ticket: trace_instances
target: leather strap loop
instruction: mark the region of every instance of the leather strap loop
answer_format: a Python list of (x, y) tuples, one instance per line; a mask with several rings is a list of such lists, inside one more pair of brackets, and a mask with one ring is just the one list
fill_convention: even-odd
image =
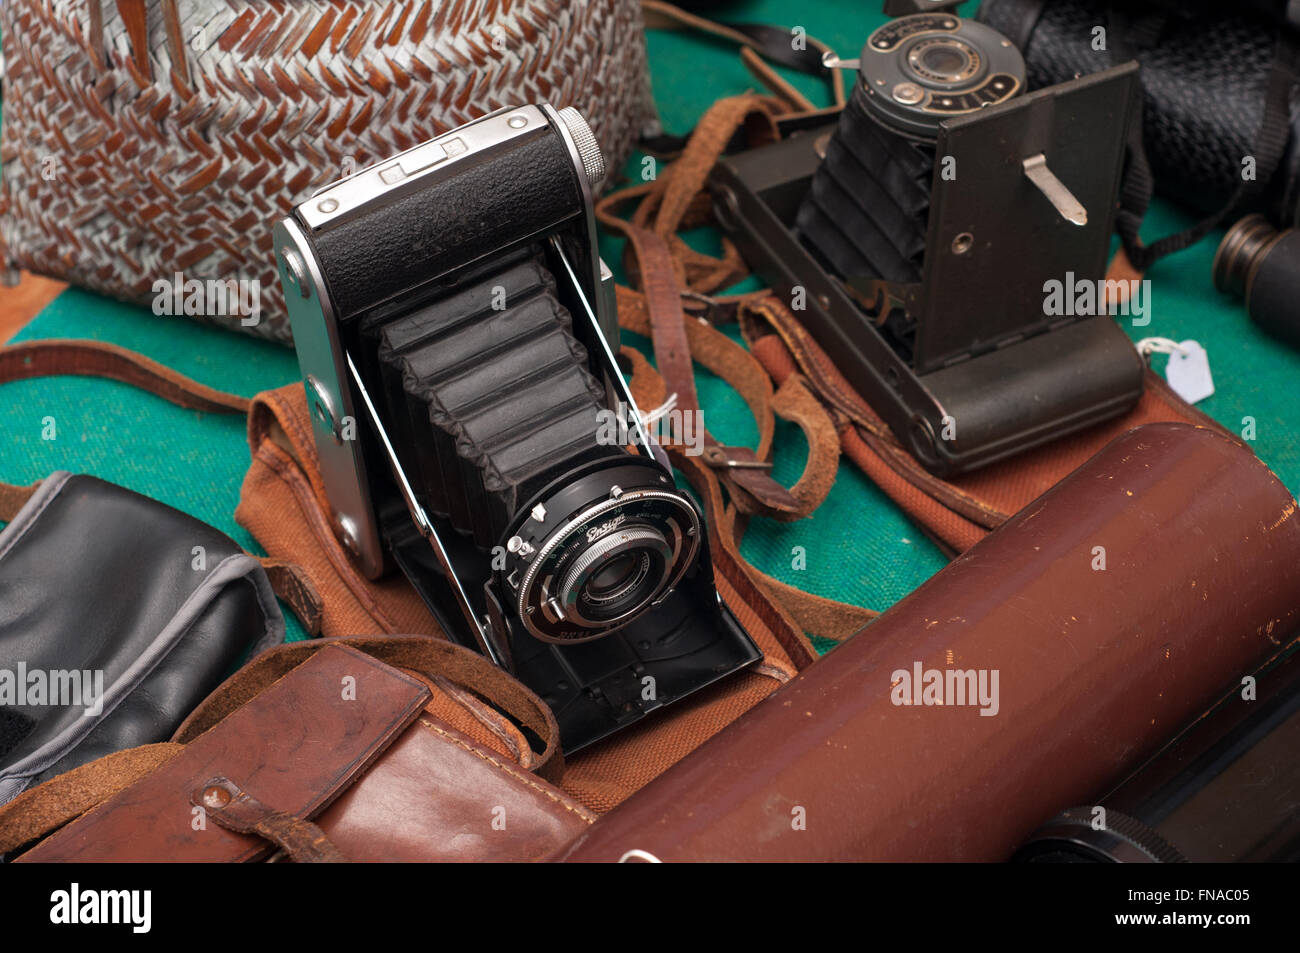
[(274, 809), (260, 801), (225, 776), (209, 779), (192, 793), (191, 802), (204, 809), (205, 815), (221, 827), (236, 833), (256, 834), (281, 848), (292, 861), (304, 863), (342, 863), (348, 860), (317, 825), (301, 817)]

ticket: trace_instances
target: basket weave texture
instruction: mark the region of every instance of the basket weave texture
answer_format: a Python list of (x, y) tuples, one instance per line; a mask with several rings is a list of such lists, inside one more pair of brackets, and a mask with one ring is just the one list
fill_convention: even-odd
[(638, 0), (2, 0), (0, 11), (5, 66), (0, 245), (6, 269), (24, 268), (159, 310), (157, 281), (260, 283), (260, 317), (251, 327), (248, 314), (203, 314), (207, 320), (288, 342), (290, 331), (271, 251), (273, 223), (325, 184), (495, 109), (534, 101), (577, 107), (587, 117), (613, 169), (620, 167), (652, 109)]

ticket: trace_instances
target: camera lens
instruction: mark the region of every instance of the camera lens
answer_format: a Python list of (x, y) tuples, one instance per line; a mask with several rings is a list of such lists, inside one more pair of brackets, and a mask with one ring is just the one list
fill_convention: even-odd
[(849, 103), (849, 109), (864, 108), (872, 117), (896, 133), (920, 140), (935, 141), (941, 121), (1006, 101), (1019, 93), (1025, 85), (1025, 67), (1021, 54), (1007, 38), (983, 24), (943, 14), (918, 14), (891, 21), (873, 33), (862, 50), (858, 89), (862, 92)]
[(561, 604), (567, 616), (575, 620), (599, 625), (607, 624), (636, 612), (658, 596), (671, 568), (672, 549), (659, 531), (649, 525), (615, 530), (575, 556), (561, 583)]
[(908, 65), (919, 79), (941, 84), (950, 84), (967, 82), (979, 73), (981, 64), (979, 55), (967, 45), (956, 40), (944, 39), (923, 40), (912, 47), (907, 56)]
[(611, 560), (598, 570), (589, 581), (583, 597), (596, 602), (604, 602), (615, 599), (626, 591), (635, 574), (643, 575), (649, 561), (643, 556), (639, 559), (631, 554), (623, 554)]
[(577, 477), (568, 477), (539, 504), (524, 511), (528, 515), (515, 529), (517, 544), (506, 547), (516, 561), (508, 566), (506, 576), (516, 593), (518, 614), (529, 634), (548, 642), (576, 642), (599, 638), (641, 616), (673, 588), (696, 561), (700, 546), (700, 520), (691, 500), (662, 479), (662, 473), (643, 460), (633, 458), (624, 463), (597, 465)]

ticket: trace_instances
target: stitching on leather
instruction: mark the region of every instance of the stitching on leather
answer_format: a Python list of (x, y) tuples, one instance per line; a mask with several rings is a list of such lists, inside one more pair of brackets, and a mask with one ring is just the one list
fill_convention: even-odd
[(432, 730), (463, 749), (473, 754), (488, 763), (493, 765), (514, 779), (521, 782), (589, 823), (593, 823), (596, 817), (577, 805), (569, 802), (543, 787), (521, 772), (506, 765), (449, 733), (431, 722), (421, 718), (419, 723)]
[[(474, 719), (509, 748), (512, 756), (520, 762), (524, 762), (524, 755), (515, 739), (511, 737), (501, 725), (492, 720), (482, 708), (487, 707), (472, 693), (444, 676), (435, 673), (428, 676), (439, 688), (453, 699)], [(529, 747), (527, 755), (534, 754)]]

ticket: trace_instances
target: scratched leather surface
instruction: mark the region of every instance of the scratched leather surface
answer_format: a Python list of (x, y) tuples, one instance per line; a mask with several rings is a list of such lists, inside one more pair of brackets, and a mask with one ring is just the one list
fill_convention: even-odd
[[(1291, 495), (1249, 451), (1210, 430), (1159, 423), (1130, 431), (851, 639), (604, 817), (561, 856), (570, 860), (616, 860), (633, 848), (666, 860), (1004, 860), (1039, 822), (1067, 804), (1089, 804), (1256, 665), (1288, 646), (1300, 617), (1300, 525)], [(971, 706), (900, 706), (890, 700), (897, 673), (922, 668), (999, 671), (999, 711), (987, 717)], [(1095, 570), (1098, 545), (1105, 548), (1105, 570)], [(802, 808), (805, 830), (791, 823)]]

